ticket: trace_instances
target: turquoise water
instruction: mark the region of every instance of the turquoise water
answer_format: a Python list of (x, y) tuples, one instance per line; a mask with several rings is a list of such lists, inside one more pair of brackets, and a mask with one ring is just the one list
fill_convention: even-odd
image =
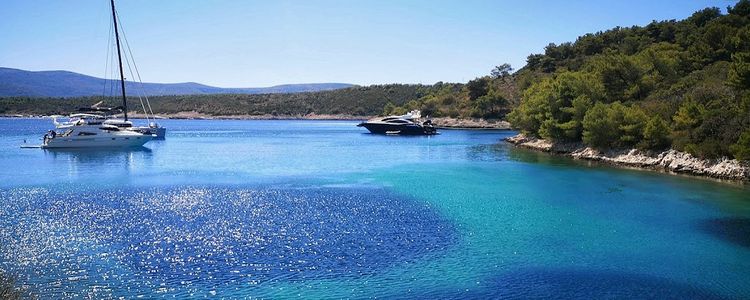
[(248, 121), (164, 120), (169, 130), (167, 140), (147, 143), (146, 148), (111, 152), (19, 149), (23, 140), (34, 144), (50, 124), (49, 120), (0, 119), (0, 252), (0, 269), (40, 298), (173, 298), (251, 298), (370, 298), (750, 298), (750, 189), (745, 186), (702, 179), (599, 166), (511, 147), (500, 141), (514, 132), (443, 130), (441, 135), (429, 137), (372, 136), (348, 121)]

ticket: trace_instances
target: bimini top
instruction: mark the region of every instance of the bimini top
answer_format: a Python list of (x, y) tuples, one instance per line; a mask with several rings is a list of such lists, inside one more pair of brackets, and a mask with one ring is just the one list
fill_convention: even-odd
[(421, 118), (421, 111), (419, 110), (412, 110), (406, 114), (399, 116), (390, 116), (394, 118), (407, 119), (417, 119)]
[(414, 110), (406, 114), (398, 116), (394, 115), (381, 118), (372, 119), (362, 123), (362, 124), (367, 123), (378, 123), (401, 124), (418, 124), (418, 119), (421, 118), (421, 114), (419, 110)]
[(409, 119), (400, 117), (387, 117), (377, 121), (369, 122), (372, 123), (379, 122), (393, 124), (416, 124), (416, 123), (413, 119)]
[(53, 122), (56, 128), (62, 129), (63, 128), (68, 128), (73, 126), (92, 125), (97, 125), (101, 124), (106, 119), (103, 115), (91, 114), (77, 113), (79, 114), (72, 114), (68, 117), (68, 121), (61, 123), (57, 121), (57, 117), (53, 117)]

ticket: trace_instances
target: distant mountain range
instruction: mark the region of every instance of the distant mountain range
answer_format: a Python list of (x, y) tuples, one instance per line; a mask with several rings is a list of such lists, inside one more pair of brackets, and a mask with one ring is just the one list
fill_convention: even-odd
[[(85, 75), (67, 71), (30, 71), (0, 67), (0, 97), (18, 96), (41, 97), (71, 97), (104, 95), (105, 86), (109, 87), (112, 82), (115, 92), (119, 94), (119, 82)], [(354, 86), (352, 84), (338, 83), (289, 84), (258, 88), (220, 88), (192, 82), (163, 84), (159, 83), (148, 83), (138, 84), (134, 82), (126, 81), (126, 90), (132, 95), (140, 94), (149, 96), (168, 95), (216, 94), (253, 94), (309, 92), (340, 89)]]

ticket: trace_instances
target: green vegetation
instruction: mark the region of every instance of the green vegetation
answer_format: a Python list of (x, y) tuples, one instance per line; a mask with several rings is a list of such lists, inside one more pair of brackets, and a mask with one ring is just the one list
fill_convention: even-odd
[(518, 100), (517, 90), (511, 73), (513, 69), (509, 64), (503, 64), (492, 70), (491, 75), (474, 79), (465, 84), (446, 83), (438, 82), (423, 96), (412, 99), (400, 106), (392, 104), (387, 105), (383, 111), (382, 115), (401, 114), (416, 109), (421, 110), (423, 115), (436, 117), (471, 118), (487, 118), (496, 119), (504, 117)]
[(728, 9), (728, 14), (723, 14), (719, 8), (706, 8), (681, 21), (674, 20), (655, 22), (643, 27), (618, 28), (579, 37), (574, 43), (550, 44), (545, 49), (545, 53), (529, 55), (526, 66), (512, 76), (522, 96), (520, 104), (508, 115), (508, 120), (517, 128), (528, 134), (556, 141), (571, 142), (581, 141), (585, 144), (599, 149), (636, 147), (643, 149), (663, 149), (669, 147), (688, 152), (700, 157), (733, 157), (745, 160), (750, 159), (750, 1), (743, 0)]
[[(365, 116), (377, 115), (383, 112), (383, 108), (386, 104), (403, 105), (411, 99), (417, 99), (435, 90), (435, 86), (393, 84), (389, 85), (376, 85), (365, 87), (357, 87), (328, 91), (300, 93), (272, 94), (232, 94), (165, 96), (149, 97), (154, 112), (158, 114), (171, 114), (181, 112), (195, 112), (213, 116), (228, 115), (264, 115), (297, 116), (313, 113), (320, 114), (345, 114)], [(43, 115), (66, 114), (81, 107), (87, 107), (104, 99), (104, 106), (116, 107), (120, 104), (119, 99), (95, 97), (69, 98), (43, 98), (14, 97), (0, 99), (0, 114), (26, 114)], [(142, 111), (138, 98), (129, 98), (129, 110), (134, 111)]]
[[(650, 150), (672, 148), (703, 157), (733, 157), (744, 160), (750, 159), (750, 0), (741, 0), (723, 14), (720, 8), (706, 8), (681, 21), (655, 21), (645, 26), (620, 27), (579, 37), (575, 42), (547, 45), (544, 54), (530, 54), (526, 65), (515, 73), (509, 64), (498, 65), (487, 76), (479, 77), (464, 84), (439, 82), (433, 85), (382, 85), (298, 94), (164, 96), (151, 98), (153, 110), (158, 114), (194, 112), (210, 115), (265, 115), (298, 116), (312, 114), (389, 115), (419, 109), (427, 116), (463, 118), (506, 118), (517, 128), (527, 134), (561, 142), (580, 142), (601, 149), (634, 147)], [(95, 98), (57, 99), (0, 98), (0, 114), (63, 114), (99, 101)], [(106, 105), (117, 106), (117, 99), (107, 99)]]
[[(421, 109), (424, 115), (435, 116), (499, 118), (509, 111), (511, 103), (515, 102), (511, 96), (514, 89), (510, 66), (505, 64), (504, 69), (496, 69), (497, 77), (489, 76), (475, 79), (466, 84), (439, 82), (433, 85), (390, 84), (348, 88), (328, 91), (296, 93), (258, 94), (250, 95), (242, 94), (186, 95), (149, 97), (153, 111), (157, 114), (172, 114), (182, 112), (195, 112), (211, 116), (250, 115), (301, 116), (311, 114), (343, 114), (363, 116), (402, 114), (414, 109)], [(104, 101), (103, 106), (115, 107), (120, 105), (119, 99), (96, 97), (58, 98), (0, 97), (0, 114), (9, 115), (20, 114), (44, 115), (67, 114), (82, 107), (87, 107), (99, 101)], [(138, 99), (131, 97), (129, 101), (129, 108), (132, 112), (141, 110)]]
[(750, 161), (750, 129), (746, 129), (741, 135), (739, 141), (735, 144), (731, 146), (731, 149), (735, 155), (736, 158), (742, 160)]

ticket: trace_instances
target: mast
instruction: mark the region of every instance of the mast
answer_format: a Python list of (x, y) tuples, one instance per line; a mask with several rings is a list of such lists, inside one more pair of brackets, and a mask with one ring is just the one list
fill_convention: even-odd
[(121, 80), (122, 102), (124, 117), (124, 121), (128, 121), (126, 96), (125, 87), (125, 81), (122, 63), (121, 50), (118, 29), (117, 24), (117, 20), (114, 3), (114, 0), (111, 0), (111, 5), (115, 36), (116, 40), (118, 59), (120, 76)]

